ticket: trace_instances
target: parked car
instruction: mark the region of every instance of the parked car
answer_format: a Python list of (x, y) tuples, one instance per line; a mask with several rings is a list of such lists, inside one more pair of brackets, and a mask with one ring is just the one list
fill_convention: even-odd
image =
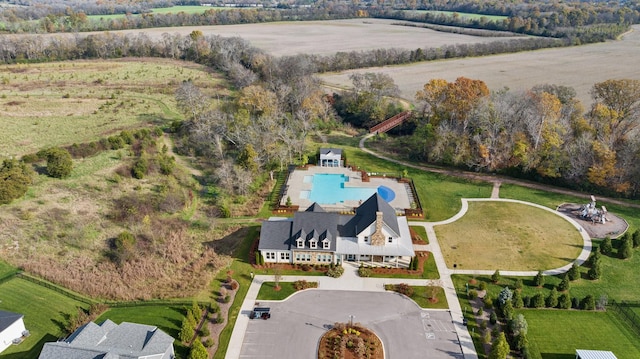
[(250, 315), (250, 319), (263, 319), (265, 320), (270, 318), (271, 316), (269, 307), (255, 307), (251, 313)]

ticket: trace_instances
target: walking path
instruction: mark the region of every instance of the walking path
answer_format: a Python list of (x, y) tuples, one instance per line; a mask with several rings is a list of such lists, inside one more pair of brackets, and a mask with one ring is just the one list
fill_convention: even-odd
[[(439, 280), (381, 278), (363, 278), (358, 276), (357, 272), (358, 268), (357, 264), (348, 262), (343, 263), (344, 273), (340, 278), (297, 276), (283, 276), (281, 282), (292, 282), (298, 280), (307, 280), (318, 281), (318, 289), (329, 290), (374, 291), (384, 291), (384, 285), (404, 283), (415, 286), (438, 285), (443, 287), (451, 315), (463, 354), (465, 359), (478, 359), (469, 331), (463, 321), (464, 314), (461, 308), (451, 275), (458, 274), (491, 275), (494, 271), (484, 270), (467, 270), (451, 269), (447, 266), (435, 233), (434, 226), (451, 223), (459, 219), (467, 212), (469, 201), (502, 201), (519, 203), (534, 206), (551, 212), (562, 217), (578, 229), (583, 239), (583, 250), (575, 261), (579, 265), (588, 259), (592, 245), (591, 239), (577, 222), (561, 213), (540, 205), (522, 201), (498, 198), (501, 182), (512, 183), (532, 188), (542, 188), (550, 191), (578, 195), (572, 191), (556, 189), (521, 181), (463, 173), (424, 167), (406, 163), (383, 156), (364, 148), (364, 141), (373, 135), (366, 135), (360, 142), (360, 148), (364, 151), (382, 159), (427, 171), (449, 174), (449, 175), (467, 177), (473, 175), (475, 179), (487, 180), (494, 183), (491, 199), (462, 199), (462, 208), (457, 214), (446, 220), (438, 222), (411, 222), (411, 225), (419, 225), (425, 228), (429, 241), (429, 245), (414, 245), (414, 251), (430, 251), (434, 257), (440, 276)], [(273, 281), (273, 276), (259, 275), (254, 278), (242, 305), (240, 314), (236, 321), (225, 358), (234, 359), (239, 358), (249, 320), (249, 313), (253, 310), (260, 287), (264, 282)], [(512, 276), (533, 276), (538, 273), (534, 271), (501, 271), (501, 275)], [(543, 271), (544, 275), (556, 275), (565, 272), (571, 268), (572, 263), (562, 267)], [(617, 201), (606, 199), (613, 203)]]

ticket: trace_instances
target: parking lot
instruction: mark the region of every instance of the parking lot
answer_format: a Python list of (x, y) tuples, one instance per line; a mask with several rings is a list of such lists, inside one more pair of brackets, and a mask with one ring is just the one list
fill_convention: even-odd
[[(285, 359), (316, 358), (318, 344), (321, 336), (337, 322), (348, 323), (352, 315), (354, 322), (358, 322), (372, 330), (379, 336), (384, 345), (386, 358), (463, 358), (462, 353), (449, 311), (423, 310), (412, 301), (401, 295), (390, 292), (372, 292), (309, 290), (297, 294), (283, 302), (264, 302), (259, 305), (271, 308), (271, 318), (267, 320), (255, 319), (249, 322), (242, 345), (240, 358), (280, 358)], [(244, 312), (240, 315), (250, 315)]]

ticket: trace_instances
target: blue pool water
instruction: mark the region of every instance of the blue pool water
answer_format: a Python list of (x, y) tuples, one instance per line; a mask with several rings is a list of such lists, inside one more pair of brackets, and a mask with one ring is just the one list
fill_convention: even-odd
[[(337, 204), (348, 200), (363, 201), (367, 199), (376, 192), (387, 202), (391, 202), (395, 197), (394, 191), (389, 188), (384, 186), (374, 187), (345, 187), (343, 184), (349, 180), (348, 176), (340, 174), (315, 174), (311, 180), (312, 186), (311, 190), (307, 197), (310, 201), (322, 204)], [(306, 177), (311, 177), (305, 175), (305, 182), (308, 181)]]

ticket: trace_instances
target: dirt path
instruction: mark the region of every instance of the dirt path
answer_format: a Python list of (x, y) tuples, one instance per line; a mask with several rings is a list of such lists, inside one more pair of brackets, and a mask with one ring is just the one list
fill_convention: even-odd
[(167, 153), (169, 156), (173, 156), (178, 164), (187, 169), (188, 169), (189, 173), (196, 177), (202, 177), (202, 172), (194, 167), (192, 163), (187, 162), (182, 156), (176, 154), (173, 149), (174, 147), (172, 141), (167, 134), (163, 134), (163, 142), (167, 147), (168, 150)]
[[(588, 200), (588, 196), (583, 192), (576, 191), (539, 183), (491, 174), (485, 174), (465, 171), (454, 169), (448, 169), (427, 165), (419, 165), (395, 159), (378, 153), (364, 147), (367, 139), (373, 136), (373, 134), (366, 134), (360, 141), (359, 146), (361, 150), (378, 158), (405, 166), (429, 172), (437, 173), (455, 177), (468, 179), (470, 180), (487, 182), (495, 184), (500, 183), (513, 184), (528, 188), (566, 195), (584, 198)], [(613, 204), (635, 208), (640, 208), (640, 204), (630, 203), (621, 200), (599, 195), (597, 200)]]

